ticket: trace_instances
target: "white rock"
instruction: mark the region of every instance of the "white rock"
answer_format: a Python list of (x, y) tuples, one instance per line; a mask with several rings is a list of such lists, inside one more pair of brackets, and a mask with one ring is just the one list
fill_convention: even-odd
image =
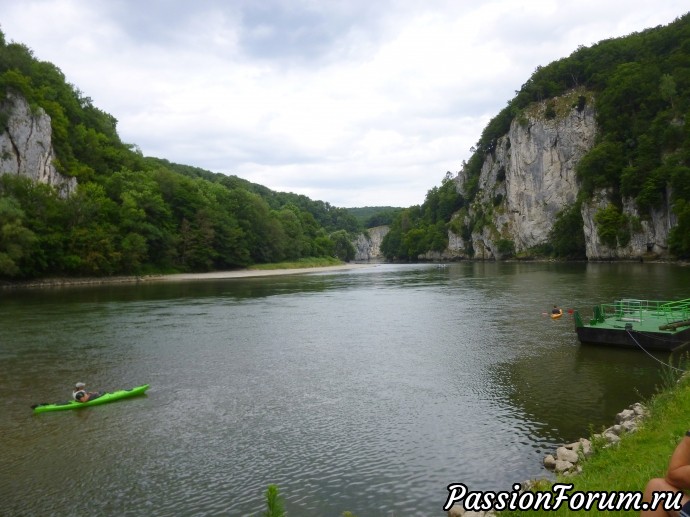
[(636, 415), (635, 411), (631, 409), (626, 409), (616, 415), (616, 423), (621, 424), (624, 422), (634, 419)]
[(355, 249), (355, 255), (354, 259), (358, 261), (364, 261), (375, 260), (383, 258), (380, 248), (383, 239), (389, 231), (389, 226), (378, 226), (367, 230), (366, 234), (363, 233), (358, 235), (357, 239), (352, 243)]
[(558, 473), (560, 473), (568, 471), (572, 469), (574, 465), (570, 462), (561, 460), (556, 460), (555, 471)]
[(0, 132), (0, 174), (10, 174), (28, 177), (37, 182), (48, 184), (57, 188), (61, 195), (66, 196), (75, 191), (77, 186), (76, 178), (64, 176), (57, 172), (54, 163), (55, 158), (52, 143), (52, 132), (51, 119), (42, 108), (37, 108), (34, 113), (23, 96), (10, 93), (6, 98), (0, 100), (0, 110), (9, 113), (5, 129)]
[(620, 442), (620, 437), (617, 435), (611, 432), (605, 432), (603, 436), (610, 444), (615, 444), (619, 442)]
[(593, 453), (591, 441), (585, 438), (581, 438), (580, 440), (582, 452), (585, 457), (590, 457)]
[(626, 432), (633, 432), (637, 429), (638, 423), (634, 420), (629, 420), (622, 423), (621, 426)]
[(647, 412), (646, 408), (641, 404), (640, 403), (636, 403), (631, 406), (631, 408), (635, 413), (637, 416), (642, 417), (646, 416)]
[(557, 461), (559, 460), (568, 462), (572, 464), (577, 463), (579, 458), (577, 453), (564, 447), (559, 447), (556, 452), (556, 457)]

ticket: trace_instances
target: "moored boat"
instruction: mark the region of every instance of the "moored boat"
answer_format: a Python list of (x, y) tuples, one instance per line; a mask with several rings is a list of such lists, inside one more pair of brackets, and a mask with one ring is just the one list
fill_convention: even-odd
[(642, 300), (634, 299), (622, 299), (612, 303), (598, 305), (593, 308), (593, 315), (588, 323), (584, 323), (578, 311), (573, 312), (578, 340), (583, 344), (605, 345), (650, 350), (672, 351), (690, 344), (690, 299), (675, 301)]
[(150, 385), (146, 384), (141, 386), (135, 387), (128, 390), (119, 390), (112, 392), (106, 392), (97, 397), (86, 402), (78, 402), (74, 400), (62, 403), (46, 404), (41, 404), (32, 406), (34, 413), (78, 409), (107, 403), (144, 394)]

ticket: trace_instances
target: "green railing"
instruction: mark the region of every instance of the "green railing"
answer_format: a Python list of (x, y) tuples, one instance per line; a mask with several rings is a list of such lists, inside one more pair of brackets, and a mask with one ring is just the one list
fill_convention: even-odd
[(601, 323), (610, 318), (620, 321), (627, 322), (641, 322), (646, 314), (650, 314), (664, 319), (668, 323), (690, 320), (690, 299), (675, 301), (645, 300), (631, 299), (622, 299), (609, 304), (602, 304), (598, 305), (593, 308), (593, 316), (590, 321), (590, 325), (595, 325)]
[(690, 320), (690, 299), (685, 299), (683, 300), (668, 302), (664, 303), (660, 308), (663, 312), (667, 322), (670, 323)]

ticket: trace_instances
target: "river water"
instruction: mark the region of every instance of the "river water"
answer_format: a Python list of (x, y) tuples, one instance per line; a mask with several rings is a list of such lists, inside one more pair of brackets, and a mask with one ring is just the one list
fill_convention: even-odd
[[(349, 510), (359, 517), (381, 516), (442, 515), (449, 483), (465, 483), (471, 490), (510, 489), (513, 483), (546, 475), (541, 459), (560, 445), (612, 424), (616, 413), (653, 393), (663, 380), (660, 364), (640, 351), (579, 346), (569, 314), (554, 322), (544, 314), (553, 304), (580, 309), (588, 318), (594, 304), (622, 297), (670, 299), (689, 298), (690, 268), (664, 264), (457, 263), (442, 268), (434, 265), (382, 265), (347, 271), (264, 278), (0, 291), (0, 515), (259, 516), (265, 508), (263, 494), (270, 483), (278, 484), (291, 516), (338, 516)], [(81, 410), (32, 415), (30, 404), (66, 400), (75, 381), (87, 381), (89, 389), (116, 389), (151, 383), (147, 396)]]

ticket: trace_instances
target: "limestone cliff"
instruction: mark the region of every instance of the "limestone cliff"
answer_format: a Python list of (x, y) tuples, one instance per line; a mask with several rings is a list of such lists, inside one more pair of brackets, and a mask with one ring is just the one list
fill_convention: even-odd
[[(498, 140), (494, 151), (485, 157), (478, 183), (479, 190), (468, 208), (456, 214), (457, 221), (450, 223), (455, 232), (449, 230), (449, 246), (442, 258), (469, 257), (471, 248), (474, 258), (499, 259), (506, 255), (518, 254), (546, 242), (558, 213), (575, 202), (580, 188), (575, 171), (577, 163), (594, 144), (597, 131), (593, 98), (589, 93), (586, 104), (575, 107), (573, 100), (584, 93), (579, 91), (539, 104), (511, 122), (509, 133)], [(597, 212), (609, 205), (611, 192), (598, 192), (591, 202), (583, 203), (581, 211), (583, 217), (587, 259), (635, 259), (649, 252), (662, 256), (666, 255), (668, 231), (674, 224), (668, 203), (648, 214), (640, 214), (632, 200), (624, 200), (623, 213), (630, 225), (631, 239), (625, 246), (611, 249), (601, 242), (595, 220)], [(464, 168), (455, 179), (459, 192), (464, 192), (468, 177)], [(546, 115), (550, 105), (551, 115)]]
[(633, 200), (629, 198), (623, 198), (622, 215), (622, 229), (623, 233), (630, 236), (629, 241), (623, 245), (619, 242), (616, 247), (610, 247), (603, 243), (598, 231), (595, 219), (597, 213), (610, 205), (611, 192), (607, 190), (601, 190), (595, 193), (594, 197), (582, 206), (586, 250), (587, 258), (597, 260), (655, 258), (668, 258), (668, 238), (670, 230), (676, 223), (676, 218), (671, 209), (670, 202), (671, 193), (667, 187), (662, 206), (654, 208), (645, 213), (641, 213)]
[(356, 251), (355, 258), (356, 261), (371, 261), (382, 260), (383, 258), (380, 247), (383, 239), (389, 230), (389, 226), (379, 226), (377, 227), (369, 228), (366, 233), (358, 235), (357, 239), (353, 243)]
[(50, 118), (41, 107), (33, 110), (22, 96), (14, 94), (9, 94), (0, 104), (0, 119), (6, 123), (0, 129), (0, 174), (9, 174), (25, 176), (39, 182), (48, 184), (55, 187), (62, 196), (66, 196), (75, 191), (77, 186), (76, 178), (64, 176), (57, 172), (53, 162), (54, 158), (54, 151), (52, 145), (52, 130)]

